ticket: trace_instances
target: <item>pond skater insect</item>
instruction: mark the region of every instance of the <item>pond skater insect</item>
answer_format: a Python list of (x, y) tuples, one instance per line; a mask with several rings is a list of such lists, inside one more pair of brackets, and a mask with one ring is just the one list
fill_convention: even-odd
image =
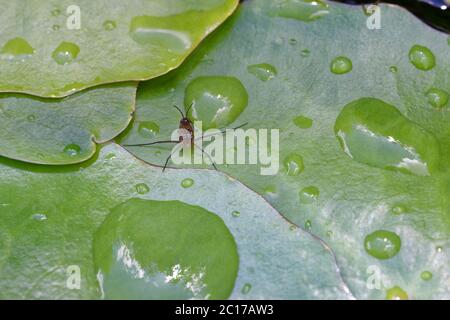
[[(215, 170), (217, 170), (216, 164), (211, 157), (202, 147), (198, 146), (195, 142), (196, 139), (194, 135), (194, 126), (191, 120), (187, 117), (190, 110), (193, 104), (191, 104), (184, 114), (178, 106), (174, 105), (173, 107), (177, 109), (181, 115), (181, 119), (179, 122), (179, 128), (181, 131), (178, 141), (176, 140), (164, 140), (147, 143), (133, 144), (126, 144), (122, 146), (131, 146), (144, 147), (158, 144), (169, 143), (174, 143), (179, 144), (190, 143), (192, 148), (196, 147), (203, 152), (202, 153), (207, 155), (211, 162)], [(163, 173), (167, 166), (168, 162), (172, 156), (173, 152), (169, 154), (166, 160), (163, 169)], [(238, 129), (248, 124), (247, 122), (239, 126), (232, 128), (233, 130)], [(220, 129), (222, 134), (227, 130), (223, 128)], [(202, 139), (206, 136), (202, 136), (201, 139)]]

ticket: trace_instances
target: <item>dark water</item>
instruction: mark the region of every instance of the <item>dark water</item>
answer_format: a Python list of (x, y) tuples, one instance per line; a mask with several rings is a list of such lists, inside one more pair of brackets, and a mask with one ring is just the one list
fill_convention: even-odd
[[(411, 12), (424, 22), (441, 31), (448, 33), (450, 33), (450, 0), (382, 0), (381, 3), (386, 3), (395, 4), (403, 7)], [(334, 1), (350, 4), (358, 5), (375, 3), (377, 1), (369, 0), (331, 0)]]

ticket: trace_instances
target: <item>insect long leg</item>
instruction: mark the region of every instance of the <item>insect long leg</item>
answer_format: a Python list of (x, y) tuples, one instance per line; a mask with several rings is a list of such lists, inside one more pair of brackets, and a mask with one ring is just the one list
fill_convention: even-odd
[(121, 146), (148, 146), (157, 144), (166, 143), (179, 143), (179, 141), (171, 140), (164, 140), (162, 141), (158, 141), (149, 143), (133, 144), (125, 144)]
[[(243, 127), (247, 125), (249, 123), (247, 122), (233, 128), (220, 128), (219, 131), (220, 129), (220, 134), (224, 134), (226, 131), (227, 130), (232, 129), (230, 130), (235, 130)], [(217, 134), (205, 135), (200, 138), (197, 138), (193, 140), (195, 141), (199, 139), (202, 139), (206, 137), (209, 137), (218, 135), (219, 133), (215, 133)]]
[(203, 148), (194, 143), (193, 145), (202, 151), (202, 153), (207, 155), (211, 162), (211, 163), (216, 171), (217, 170), (218, 170), (216, 165), (210, 154), (206, 152)]
[(176, 145), (169, 155), (166, 160), (162, 171), (164, 172), (167, 166), (167, 165), (173, 154), (175, 152), (179, 149), (180, 145), (181, 146), (183, 145), (180, 144)]

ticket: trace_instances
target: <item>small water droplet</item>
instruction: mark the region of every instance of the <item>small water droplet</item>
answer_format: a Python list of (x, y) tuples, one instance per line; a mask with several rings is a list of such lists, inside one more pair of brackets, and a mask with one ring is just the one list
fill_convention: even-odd
[(25, 39), (17, 37), (7, 41), (0, 51), (0, 58), (8, 60), (23, 60), (30, 57), (35, 51), (31, 46)]
[(312, 222), (310, 220), (306, 220), (305, 223), (304, 228), (305, 226), (305, 230), (310, 231), (311, 231), (312, 227)]
[(435, 57), (431, 50), (426, 47), (418, 45), (415, 45), (410, 49), (409, 54), (409, 59), (412, 64), (418, 69), (425, 71), (431, 70), (435, 65)]
[(329, 13), (328, 5), (325, 1), (321, 0), (286, 0), (282, 1), (274, 1), (270, 6), (270, 14), (286, 18), (295, 19), (300, 20), (305, 22), (309, 22), (323, 17)]
[(192, 106), (188, 116), (192, 120), (202, 120), (203, 129), (225, 127), (235, 121), (244, 110), (248, 103), (248, 95), (246, 90), (242, 84), (237, 78), (221, 76), (206, 76), (199, 77), (190, 82), (185, 91), (184, 106)]
[(116, 28), (116, 24), (115, 21), (110, 20), (106, 20), (105, 22), (104, 20), (103, 27), (106, 31), (110, 31), (115, 29)]
[(160, 156), (161, 155), (161, 151), (157, 150), (156, 150), (154, 154), (156, 155), (154, 156)]
[(189, 188), (193, 186), (194, 184), (194, 180), (191, 178), (186, 178), (182, 180), (181, 185), (184, 188)]
[(32, 216), (32, 220), (33, 219), (37, 221), (42, 221), (47, 220), (47, 216), (45, 214), (37, 213), (38, 214), (33, 214)]
[(65, 147), (63, 151), (65, 151), (63, 152), (72, 157), (73, 157), (77, 156), (80, 152), (81, 150), (80, 146), (79, 146), (76, 144), (70, 144), (66, 146)]
[(310, 53), (310, 50), (308, 49), (303, 49), (300, 54), (301, 54), (302, 57), (309, 57)]
[(366, 236), (364, 242), (364, 246), (367, 253), (374, 257), (378, 259), (389, 259), (395, 256), (400, 251), (401, 245), (401, 240), (399, 236), (395, 233), (390, 231), (382, 230), (378, 230)]
[(386, 299), (389, 300), (408, 300), (408, 294), (401, 288), (397, 286), (395, 286), (387, 290)]
[(317, 187), (313, 186), (309, 186), (300, 190), (299, 194), (300, 200), (300, 202), (306, 204), (310, 204), (317, 200), (319, 196), (319, 190)]
[(327, 237), (332, 237), (333, 233), (333, 231), (329, 230), (326, 232)]
[(289, 38), (289, 42), (291, 45), (295, 45), (297, 42), (297, 40), (295, 38), (291, 38), (290, 40)]
[(396, 214), (397, 215), (406, 213), (408, 211), (406, 207), (403, 205), (397, 205), (393, 206), (391, 210), (393, 214)]
[(430, 271), (423, 271), (420, 275), (421, 279), (425, 281), (427, 281), (431, 280), (433, 275), (432, 274)]
[(247, 67), (247, 71), (251, 74), (255, 76), (262, 81), (267, 81), (274, 78), (277, 74), (277, 71), (275, 67), (271, 65), (266, 63), (261, 63), (263, 64), (259, 64), (251, 65)]
[(105, 160), (110, 161), (108, 160), (112, 160), (116, 158), (116, 155), (113, 153), (109, 153), (105, 156)]
[(428, 102), (435, 108), (440, 109), (442, 108), (448, 103), (449, 99), (449, 94), (445, 91), (435, 88), (431, 88), (427, 93)]
[(51, 15), (55, 17), (60, 15), (61, 12), (60, 9), (56, 8), (51, 11)]
[(438, 246), (437, 245), (436, 250), (438, 253), (442, 252), (443, 248), (442, 246)]
[(361, 98), (346, 105), (340, 113), (336, 121), (334, 130), (344, 152), (354, 160), (375, 167), (423, 176), (429, 175), (439, 168), (440, 156), (439, 145), (434, 135), (403, 116), (397, 108), (380, 100), (372, 98)]
[(138, 131), (139, 135), (145, 138), (152, 138), (156, 136), (159, 132), (160, 131), (160, 127), (155, 122), (149, 121), (139, 122)]
[(298, 229), (296, 225), (292, 225), (288, 228), (292, 231), (294, 231)]
[(263, 189), (263, 193), (267, 196), (270, 197), (276, 197), (277, 193), (276, 187), (272, 185), (268, 186)]
[(27, 120), (31, 122), (35, 121), (36, 118), (35, 115), (32, 114), (27, 116)]
[(241, 291), (244, 294), (248, 294), (250, 291), (252, 287), (250, 283), (245, 283)]
[(235, 210), (235, 211), (232, 212), (232, 216), (235, 217), (239, 217), (240, 216), (240, 212)]
[(55, 31), (56, 31), (60, 30), (60, 26), (56, 24), (52, 26), (52, 30)]
[(294, 124), (298, 127), (302, 129), (306, 129), (311, 128), (312, 124), (313, 124), (313, 120), (307, 117), (303, 116), (298, 116), (293, 119)]
[(390, 72), (393, 73), (397, 73), (398, 72), (398, 68), (395, 66), (391, 66), (389, 69)]
[(71, 63), (78, 55), (80, 51), (80, 49), (76, 44), (68, 42), (63, 42), (52, 52), (52, 57), (54, 61), (61, 65), (63, 65)]
[(304, 169), (304, 165), (303, 158), (301, 155), (297, 154), (291, 154), (285, 158), (284, 163), (284, 167), (288, 176), (296, 176), (300, 174)]
[(345, 74), (351, 71), (352, 69), (352, 61), (348, 58), (343, 56), (339, 56), (332, 60), (330, 67), (331, 72), (335, 74)]
[(137, 193), (142, 195), (148, 193), (150, 189), (147, 184), (143, 183), (140, 183), (135, 185), (135, 189)]

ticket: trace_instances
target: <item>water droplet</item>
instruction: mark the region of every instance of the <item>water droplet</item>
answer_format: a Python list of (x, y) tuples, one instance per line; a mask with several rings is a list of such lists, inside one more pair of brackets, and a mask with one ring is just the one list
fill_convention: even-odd
[(294, 118), (293, 121), (296, 126), (300, 128), (305, 129), (311, 128), (312, 124), (313, 124), (313, 120), (307, 117), (302, 116), (298, 116)]
[(110, 31), (115, 29), (116, 28), (116, 24), (115, 21), (110, 20), (106, 20), (105, 22), (104, 20), (103, 27), (106, 31)]
[(63, 42), (52, 52), (52, 57), (54, 61), (61, 65), (64, 65), (72, 62), (77, 56), (80, 50), (80, 49), (76, 44), (68, 42)]
[(60, 9), (56, 8), (51, 11), (51, 15), (55, 17), (59, 15), (60, 15), (61, 12)]
[(304, 165), (303, 158), (301, 155), (297, 154), (291, 154), (285, 158), (284, 163), (284, 167), (288, 176), (296, 176), (300, 174), (304, 169)]
[(326, 232), (327, 237), (332, 237), (333, 233), (333, 231), (329, 230)]
[(32, 114), (27, 116), (27, 120), (31, 122), (35, 121), (36, 118), (35, 115)]
[(335, 74), (344, 74), (350, 72), (352, 69), (352, 62), (349, 58), (341, 56), (339, 56), (332, 60), (330, 67), (331, 72)]
[(304, 228), (305, 226), (305, 230), (310, 231), (311, 231), (312, 227), (312, 222), (310, 220), (306, 220), (305, 223)]
[(449, 94), (445, 91), (435, 88), (431, 88), (427, 93), (428, 102), (434, 107), (440, 109), (442, 108), (448, 103), (449, 99)]
[(442, 252), (443, 248), (442, 246), (438, 246), (437, 245), (436, 250), (438, 253)]
[(248, 294), (250, 291), (252, 287), (250, 283), (245, 283), (241, 291), (244, 294)]
[(395, 66), (391, 66), (389, 69), (390, 72), (393, 73), (397, 73), (398, 72), (398, 68)]
[(404, 290), (397, 286), (395, 286), (387, 290), (386, 299), (389, 300), (408, 300), (408, 295)]
[(194, 184), (194, 180), (191, 178), (186, 178), (182, 180), (181, 185), (184, 188), (189, 188), (193, 186)]
[(177, 30), (173, 30), (166, 27), (176, 24), (177, 20), (176, 16), (161, 17), (143, 16), (137, 16), (132, 19), (130, 25), (130, 34), (133, 40), (142, 45), (165, 50), (178, 54), (182, 54), (189, 50), (192, 45), (192, 41), (190, 36), (188, 33)]
[(154, 154), (156, 155), (154, 156), (160, 156), (161, 155), (161, 151), (157, 150), (156, 150)]
[(418, 45), (415, 45), (410, 49), (409, 54), (409, 59), (412, 64), (417, 68), (421, 70), (427, 71), (432, 69), (435, 65), (435, 57), (431, 50), (426, 47)]
[(235, 217), (239, 217), (240, 216), (240, 212), (235, 210), (235, 211), (232, 212), (232, 216)]
[(300, 202), (306, 204), (310, 204), (317, 200), (319, 196), (319, 190), (317, 187), (313, 186), (308, 186), (310, 187), (306, 187), (300, 190), (299, 194), (300, 200)]
[(271, 10), (270, 14), (282, 17), (287, 18), (295, 19), (307, 22), (315, 20), (321, 18), (329, 13), (328, 4), (322, 0), (287, 0), (283, 1), (276, 1), (271, 4)]
[(47, 220), (47, 216), (45, 214), (37, 213), (38, 214), (33, 214), (32, 217), (32, 219), (39, 221), (42, 221)]
[(251, 74), (255, 76), (259, 79), (263, 81), (267, 81), (274, 78), (277, 74), (277, 71), (275, 67), (271, 65), (266, 63), (261, 63), (263, 64), (259, 64), (251, 65), (247, 67), (247, 71)]
[(105, 160), (110, 161), (108, 160), (112, 160), (116, 158), (116, 155), (113, 153), (109, 153), (105, 156)]
[(139, 122), (138, 131), (139, 135), (140, 135), (145, 138), (152, 138), (156, 136), (159, 132), (160, 131), (160, 127), (154, 122), (150, 121)]
[(395, 233), (390, 231), (382, 230), (378, 230), (366, 236), (364, 242), (364, 246), (367, 253), (376, 258), (381, 259), (389, 259), (393, 257), (400, 251), (401, 245), (401, 240), (399, 236)]
[(2, 59), (11, 60), (23, 60), (30, 57), (35, 51), (31, 46), (25, 39), (17, 37), (8, 41), (1, 49), (0, 54)]
[(147, 184), (143, 183), (138, 183), (140, 184), (136, 184), (135, 187), (136, 192), (143, 195), (144, 194), (148, 193), (150, 189)]
[(301, 56), (304, 57), (309, 57), (310, 53), (310, 50), (308, 49), (303, 49), (301, 52)]
[(263, 192), (266, 196), (274, 198), (275, 196), (276, 198), (277, 192), (276, 187), (271, 185), (272, 186), (268, 186), (263, 189)]
[(246, 90), (242, 84), (237, 78), (221, 76), (207, 76), (197, 78), (190, 82), (185, 91), (184, 105), (188, 106), (192, 105), (188, 117), (192, 120), (201, 120), (204, 129), (223, 127), (227, 126), (236, 120), (246, 107), (248, 103), (248, 95)]
[(397, 205), (393, 207), (392, 206), (391, 212), (392, 210), (392, 213), (397, 215), (406, 213), (408, 211), (406, 207), (402, 205)]
[(299, 228), (295, 225), (292, 225), (288, 228), (292, 231), (294, 231), (298, 229)]
[(194, 299), (227, 299), (232, 292), (239, 265), (236, 244), (233, 237), (221, 218), (217, 215), (197, 206), (193, 206), (177, 201), (155, 201), (133, 198), (112, 209), (95, 234), (93, 245), (94, 262), (103, 298), (108, 299), (173, 299), (177, 300)]
[(56, 31), (60, 30), (60, 26), (56, 24), (52, 26), (52, 30), (55, 31)]
[(77, 156), (80, 152), (81, 150), (80, 146), (79, 146), (75, 144), (70, 144), (66, 146), (65, 147), (63, 151), (65, 151), (63, 152), (72, 157), (73, 157)]
[(423, 271), (420, 275), (421, 279), (425, 281), (427, 281), (431, 280), (433, 275), (432, 274), (430, 271)]
[(338, 116), (334, 128), (335, 133), (345, 153), (356, 161), (376, 167), (424, 176), (428, 175), (438, 168), (440, 156), (438, 143), (435, 137), (429, 132), (406, 118), (393, 106), (375, 98), (362, 98), (346, 105)]

